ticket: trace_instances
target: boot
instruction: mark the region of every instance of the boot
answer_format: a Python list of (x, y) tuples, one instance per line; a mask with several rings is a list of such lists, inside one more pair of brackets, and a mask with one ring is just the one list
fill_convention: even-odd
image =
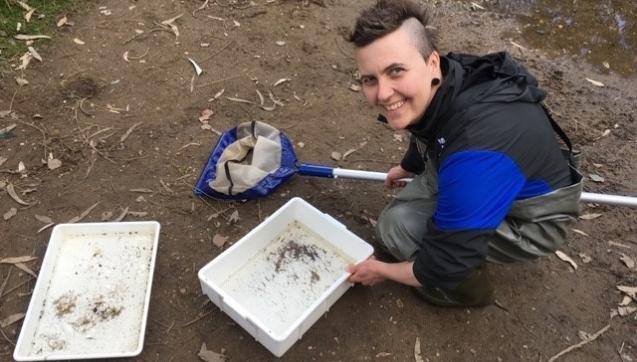
[(437, 306), (446, 307), (474, 307), (485, 306), (494, 303), (494, 294), (492, 285), (490, 283), (485, 266), (474, 269), (456, 288), (450, 290), (428, 286), (416, 288), (417, 294), (427, 302)]

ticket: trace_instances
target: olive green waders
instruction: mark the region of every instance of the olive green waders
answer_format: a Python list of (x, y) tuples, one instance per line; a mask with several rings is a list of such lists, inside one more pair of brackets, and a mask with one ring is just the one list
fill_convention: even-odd
[[(531, 260), (551, 254), (565, 242), (570, 224), (576, 219), (579, 212), (579, 200), (582, 189), (581, 175), (572, 167), (573, 184), (541, 196), (515, 201), (505, 220), (499, 225), (489, 243), (487, 261), (497, 263), (506, 263)], [(437, 201), (437, 177), (431, 164), (428, 164), (425, 172), (415, 177), (384, 209), (380, 215), (377, 225), (377, 233), (383, 249), (397, 259), (403, 261), (414, 260), (427, 229), (427, 221), (434, 213)], [(485, 268), (476, 268), (454, 290), (446, 290), (430, 286), (417, 287), (417, 292), (426, 300), (436, 305), (449, 306), (478, 306), (493, 303), (493, 293)]]

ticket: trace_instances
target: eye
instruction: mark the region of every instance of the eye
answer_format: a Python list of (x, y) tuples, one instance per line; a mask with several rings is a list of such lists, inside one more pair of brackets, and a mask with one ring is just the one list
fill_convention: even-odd
[(392, 77), (396, 77), (401, 75), (405, 70), (404, 68), (400, 67), (394, 67), (389, 70), (389, 75)]
[(376, 82), (376, 78), (372, 77), (364, 76), (366, 77), (362, 77), (361, 80), (362, 85), (367, 86), (371, 86), (375, 84)]

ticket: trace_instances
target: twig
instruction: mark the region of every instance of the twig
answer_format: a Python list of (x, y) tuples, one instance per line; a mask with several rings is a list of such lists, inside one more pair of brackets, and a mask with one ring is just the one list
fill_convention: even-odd
[(20, 88), (17, 88), (14, 93), (11, 100), (8, 112), (11, 113), (13, 109), (12, 109), (14, 101), (14, 100), (19, 89)]
[(262, 221), (262, 217), (261, 210), (260, 200), (257, 200), (258, 214), (258, 219), (260, 223)]
[(163, 27), (158, 27), (150, 30), (146, 33), (137, 34), (131, 38), (128, 39), (123, 42), (124, 45), (138, 38), (145, 38), (151, 34), (155, 32), (162, 31), (168, 32), (168, 33), (172, 34), (174, 33), (170, 30)]
[(230, 40), (229, 42), (225, 44), (222, 48), (207, 58), (200, 62), (200, 63), (204, 63), (210, 60), (221, 53), (228, 47), (232, 44), (235, 43), (235, 40)]
[(217, 80), (204, 84), (197, 86), (196, 89), (198, 89), (212, 85), (230, 80), (237, 78), (243, 77), (244, 75), (242, 74), (238, 74), (240, 75), (236, 75), (224, 78)]
[(190, 321), (182, 325), (181, 324), (181, 328), (184, 328), (189, 326), (197, 322), (210, 314), (213, 311), (208, 311), (210, 312), (205, 313)]
[(595, 340), (604, 333), (610, 328), (611, 324), (610, 323), (592, 335), (588, 338), (582, 341), (563, 350), (552, 357), (547, 362), (553, 362), (563, 355), (581, 347)]
[(192, 12), (192, 16), (196, 18), (195, 13), (206, 8), (209, 2), (209, 0), (205, 0), (205, 1), (200, 7), (196, 9)]
[(174, 319), (171, 324), (167, 329), (165, 332), (165, 334), (171, 333), (169, 332), (172, 330), (176, 323)]
[(10, 278), (12, 270), (12, 268), (9, 268), (9, 270), (5, 279), (0, 287), (0, 297), (1, 299), (3, 295), (7, 284)]
[(5, 333), (3, 328), (1, 326), (0, 328), (0, 332), (6, 341), (11, 344), (11, 345), (15, 347), (15, 343), (13, 343)]
[(12, 292), (31, 281), (30, 277), (29, 279), (26, 280), (22, 282), (8, 290), (4, 294), (5, 296), (10, 294)]

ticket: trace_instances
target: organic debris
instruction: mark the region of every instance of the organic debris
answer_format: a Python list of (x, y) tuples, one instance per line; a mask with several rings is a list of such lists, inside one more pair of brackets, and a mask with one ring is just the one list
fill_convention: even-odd
[(129, 209), (129, 207), (126, 207), (118, 217), (114, 220), (112, 221), (116, 222), (120, 222), (127, 216)]
[(350, 90), (354, 92), (359, 92), (361, 90), (361, 86), (359, 84), (353, 83), (347, 88)]
[(589, 177), (591, 181), (599, 183), (603, 183), (605, 181), (604, 177), (600, 176), (596, 174), (589, 174)]
[(34, 58), (40, 62), (44, 61), (43, 60), (41, 56), (39, 54), (33, 47), (30, 46), (27, 48), (33, 57)]
[(47, 166), (50, 170), (54, 170), (60, 167), (61, 167), (62, 163), (63, 162), (56, 158), (54, 158), (52, 153), (49, 153), (49, 154), (46, 164), (47, 162)]
[(27, 206), (31, 205), (30, 204), (24, 201), (19, 197), (15, 191), (13, 184), (10, 183), (6, 185), (6, 188), (7, 192), (14, 201), (21, 205)]
[(51, 37), (46, 35), (33, 35), (17, 34), (19, 35), (15, 35), (15, 39), (19, 40), (23, 40), (30, 41), (28, 40), (47, 39), (51, 39)]
[(80, 221), (86, 217), (99, 203), (100, 202), (97, 202), (85, 210), (78, 216), (74, 217), (67, 222), (68, 223), (75, 223)]
[(283, 83), (291, 81), (291, 79), (289, 78), (282, 78), (278, 80), (273, 84), (273, 87), (277, 87), (279, 85), (283, 84)]
[[(629, 296), (634, 300), (637, 301), (637, 287), (623, 286), (617, 286), (617, 289)], [(1, 260), (0, 262), (1, 264)]]
[(233, 224), (233, 223), (237, 223), (239, 220), (239, 214), (238, 210), (234, 210), (232, 214), (230, 215), (228, 219), (228, 223)]
[(200, 359), (206, 362), (223, 362), (227, 360), (227, 358), (224, 354), (215, 352), (207, 349), (206, 344), (202, 342), (202, 345), (198, 355)]
[(573, 228), (572, 231), (581, 235), (589, 237), (590, 235), (583, 231), (578, 229)]
[(68, 20), (66, 16), (62, 16), (57, 22), (56, 25), (57, 27), (61, 27), (65, 25), (65, 23), (66, 25)]
[(75, 43), (79, 45), (85, 45), (85, 42), (78, 38), (75, 38), (73, 39), (74, 43)]
[(591, 335), (586, 335), (587, 338), (582, 341), (563, 350), (558, 353), (550, 358), (547, 362), (553, 362), (563, 355), (581, 347), (595, 340), (609, 329), (611, 325), (609, 324), (603, 328), (595, 333)]
[(421, 352), (421, 346), (419, 337), (417, 337), (415, 342), (414, 349), (414, 357), (416, 362), (424, 362)]
[(121, 146), (123, 147), (123, 145), (126, 140), (135, 129), (136, 128), (140, 125), (144, 123), (142, 122), (138, 122), (134, 124), (121, 136), (120, 141)]
[(37, 257), (33, 256), (20, 256), (18, 257), (11, 257), (0, 259), (0, 264), (16, 264), (29, 262), (37, 259)]
[(558, 257), (560, 259), (565, 262), (569, 263), (574, 270), (577, 270), (578, 268), (577, 264), (576, 263), (573, 259), (563, 252), (559, 250), (558, 250), (554, 252)]
[(592, 261), (592, 258), (586, 254), (582, 253), (580, 253), (579, 256), (584, 264), (586, 264)]
[(333, 151), (330, 156), (333, 160), (338, 161), (342, 159), (343, 157), (341, 153), (334, 151)]
[(175, 21), (183, 16), (183, 14), (180, 14), (172, 18), (165, 20), (161, 22), (162, 25), (170, 27), (176, 38), (176, 40), (179, 36), (179, 30), (177, 26), (173, 24), (174, 22)]
[(17, 214), (17, 209), (12, 207), (5, 213), (4, 213), (3, 218), (6, 222), (7, 221)]
[(628, 306), (622, 307), (621, 306), (617, 308), (617, 310), (618, 314), (623, 317), (627, 316), (637, 311), (637, 307), (632, 306)]
[(193, 66), (195, 70), (196, 75), (199, 76), (203, 73), (203, 71), (201, 67), (191, 58), (187, 58), (188, 60)]
[(38, 215), (36, 213), (34, 216), (36, 220), (37, 220), (43, 223), (48, 224), (53, 223), (53, 221), (50, 217)]
[(215, 234), (213, 237), (213, 241), (212, 239), (213, 244), (220, 248), (228, 241), (229, 237), (220, 235), (221, 234)]
[(9, 316), (1, 320), (0, 321), (0, 327), (3, 328), (7, 327), (23, 319), (25, 315), (24, 313), (17, 313)]
[(603, 215), (600, 213), (592, 213), (590, 214), (583, 214), (579, 216), (580, 219), (585, 220), (590, 220), (595, 219)]
[(627, 268), (632, 270), (635, 269), (636, 264), (634, 260), (630, 257), (627, 255), (622, 253), (620, 259), (626, 266)]
[(128, 215), (136, 217), (146, 217), (148, 214), (148, 212), (140, 211), (128, 211), (127, 214)]
[(112, 218), (113, 214), (113, 212), (111, 211), (106, 211), (101, 214), (101, 221), (105, 222), (110, 220)]
[(145, 193), (151, 193), (155, 192), (151, 189), (145, 188), (136, 188), (132, 189), (129, 189), (130, 192)]
[(594, 85), (598, 87), (604, 87), (605, 85), (601, 82), (588, 78), (585, 78), (587, 81)]

